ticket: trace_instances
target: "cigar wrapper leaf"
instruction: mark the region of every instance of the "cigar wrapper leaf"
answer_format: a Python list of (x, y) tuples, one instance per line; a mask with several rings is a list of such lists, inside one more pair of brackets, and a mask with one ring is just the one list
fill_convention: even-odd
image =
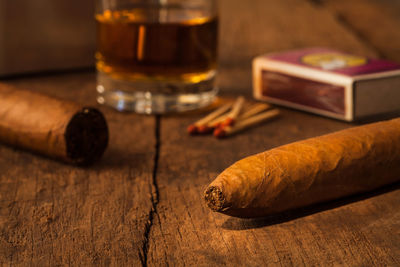
[(393, 120), (352, 128), (334, 133), (289, 144), (240, 160), (224, 171), (209, 185), (205, 192), (205, 202), (214, 211), (237, 217), (248, 218), (265, 216), (359, 193), (369, 191), (400, 180), (400, 119)]
[(80, 165), (88, 165), (94, 162), (100, 158), (106, 149), (108, 142), (108, 128), (107, 123), (102, 113), (93, 108), (84, 107), (75, 103), (24, 90), (21, 90), (4, 84), (0, 84), (0, 142), (13, 146), (29, 150), (49, 157), (54, 158), (70, 163)]

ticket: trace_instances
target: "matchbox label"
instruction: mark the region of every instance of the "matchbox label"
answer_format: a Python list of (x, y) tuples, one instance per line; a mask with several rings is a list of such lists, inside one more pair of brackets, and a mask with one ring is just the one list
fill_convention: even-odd
[(261, 95), (266, 98), (279, 100), (307, 107), (311, 107), (317, 109), (334, 113), (340, 115), (345, 115), (345, 88), (341, 86), (318, 82), (266, 70), (263, 70), (261, 76)]
[(334, 50), (323, 48), (312, 48), (310, 49), (306, 49), (298, 50), (276, 54), (266, 56), (267, 58), (275, 61), (289, 63), (330, 72), (352, 76), (396, 70), (400, 70), (400, 65), (390, 61), (378, 59), (369, 59), (365, 57), (357, 56), (344, 53)]
[(301, 58), (302, 63), (310, 66), (319, 68), (330, 71), (337, 70), (345, 68), (353, 67), (357, 67), (365, 65), (368, 63), (368, 59), (363, 57), (349, 55), (341, 54), (330, 52), (326, 52), (324, 53), (313, 53), (306, 55)]

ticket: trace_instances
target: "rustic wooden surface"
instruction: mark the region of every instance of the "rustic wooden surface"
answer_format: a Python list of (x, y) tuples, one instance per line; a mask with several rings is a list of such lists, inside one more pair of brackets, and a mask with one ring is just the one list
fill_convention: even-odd
[[(241, 158), (286, 143), (346, 128), (353, 125), (300, 112), (284, 109), (280, 119), (220, 142), (210, 137), (190, 137), (185, 134), (185, 127), (202, 115), (198, 112), (176, 116), (148, 117), (117, 112), (101, 106), (110, 126), (110, 146), (100, 163), (85, 169), (70, 166), (1, 145), (0, 150), (0, 263), (4, 265), (69, 265), (216, 266), (224, 265), (321, 266), (343, 265), (354, 266), (400, 266), (400, 185), (394, 185), (372, 192), (263, 219), (247, 220), (232, 218), (209, 211), (202, 201), (203, 190), (219, 172)], [(304, 1), (222, 0), (221, 51), (221, 74), (219, 80), (224, 98), (241, 94), (251, 97), (250, 59), (258, 54), (283, 49), (311, 46), (329, 46), (364, 55), (384, 57), (400, 61), (399, 43), (400, 37), (398, 17), (400, 6), (396, 1), (365, 0), (361, 1), (317, 0)], [(7, 83), (94, 105), (95, 77), (93, 73), (12, 79)]]
[[(131, 114), (120, 114), (108, 109), (103, 109), (110, 128), (110, 140), (109, 147), (101, 162), (89, 169), (74, 167), (0, 145), (0, 262), (4, 264), (15, 264), (40, 266), (64, 264), (72, 265), (105, 264), (112, 263), (119, 266), (123, 264), (138, 265), (145, 261), (144, 248), (147, 243), (147, 235), (150, 224), (149, 215), (153, 207), (153, 200), (156, 196), (153, 181), (154, 159), (156, 153), (155, 118), (138, 116)], [(94, 104), (95, 74), (65, 75), (44, 78), (36, 78), (13, 81), (9, 83), (21, 87), (79, 101), (86, 104)]]

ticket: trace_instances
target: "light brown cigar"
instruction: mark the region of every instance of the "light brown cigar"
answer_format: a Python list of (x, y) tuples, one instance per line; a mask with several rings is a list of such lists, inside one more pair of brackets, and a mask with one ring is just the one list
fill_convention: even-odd
[(26, 149), (71, 163), (86, 165), (92, 163), (101, 157), (107, 146), (108, 140), (108, 131), (107, 124), (102, 114), (94, 108), (87, 108), (72, 102), (66, 101), (29, 91), (21, 90), (15, 88), (4, 84), (0, 84), (0, 141), (6, 144)]
[(225, 113), (232, 107), (232, 103), (229, 103), (222, 106), (205, 117), (201, 119), (193, 124), (189, 126), (187, 130), (189, 134), (195, 134), (199, 132), (199, 128), (205, 126), (206, 126), (207, 123), (213, 120), (221, 115)]
[(400, 180), (400, 118), (391, 120), (353, 128), (283, 146), (240, 160), (224, 171), (209, 185), (205, 192), (205, 199), (208, 206), (214, 211), (238, 217), (260, 217), (313, 204), (332, 200), (350, 195), (372, 190)]
[(273, 110), (267, 111), (246, 119), (240, 120), (235, 124), (232, 126), (218, 127), (214, 132), (214, 136), (218, 138), (221, 138), (229, 136), (241, 131), (258, 124), (265, 121), (272, 119), (279, 115), (279, 110), (275, 109)]

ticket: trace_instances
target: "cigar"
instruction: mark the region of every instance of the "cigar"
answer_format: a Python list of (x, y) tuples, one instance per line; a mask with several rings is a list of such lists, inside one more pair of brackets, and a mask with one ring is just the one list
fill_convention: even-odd
[(230, 136), (244, 130), (249, 128), (262, 122), (273, 119), (279, 115), (279, 110), (275, 109), (268, 111), (240, 120), (232, 126), (221, 126), (215, 129), (214, 134), (214, 136), (218, 138), (222, 138)]
[(205, 128), (209, 122), (217, 118), (228, 111), (232, 106), (231, 102), (222, 106), (205, 117), (196, 122), (188, 127), (187, 130), (189, 134), (195, 134), (204, 132)]
[(29, 150), (43, 155), (70, 163), (80, 165), (88, 165), (96, 161), (103, 155), (108, 143), (108, 129), (106, 121), (102, 113), (95, 109), (88, 107), (84, 107), (75, 103), (24, 90), (20, 90), (4, 84), (0, 84), (0, 142), (13, 146)]
[(283, 146), (240, 160), (224, 171), (209, 185), (205, 192), (205, 202), (214, 211), (233, 216), (246, 218), (261, 217), (314, 204), (333, 200), (350, 195), (369, 191), (400, 180), (400, 118), (396, 119), (353, 128), (322, 136), (297, 142)]

